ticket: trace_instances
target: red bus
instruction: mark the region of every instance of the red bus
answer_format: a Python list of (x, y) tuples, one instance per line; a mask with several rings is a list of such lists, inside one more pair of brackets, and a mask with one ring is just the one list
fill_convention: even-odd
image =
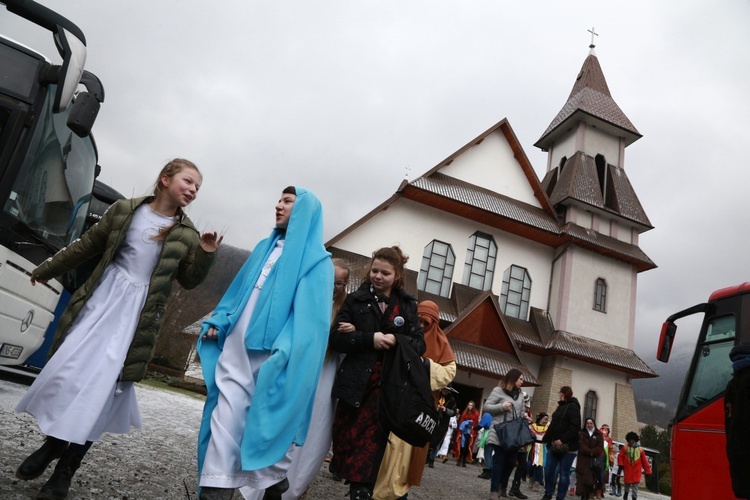
[(672, 494), (673, 500), (714, 499), (736, 499), (733, 493), (726, 450), (726, 441), (724, 411), (724, 391), (732, 375), (732, 363), (729, 356), (731, 350), (737, 345), (750, 345), (750, 282), (738, 285), (715, 291), (706, 303), (699, 304), (671, 315), (662, 326), (657, 355), (659, 361), (668, 362), (677, 328), (675, 320), (698, 314), (703, 314), (703, 321), (678, 404), (676, 414), (671, 424), (671, 444), (670, 451)]

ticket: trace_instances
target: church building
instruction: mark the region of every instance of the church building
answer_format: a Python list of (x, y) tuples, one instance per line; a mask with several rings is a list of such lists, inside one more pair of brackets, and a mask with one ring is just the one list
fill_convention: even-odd
[(440, 307), (442, 325), (457, 357), (458, 373), (452, 385), (457, 390), (460, 409), (471, 399), (480, 407), (500, 378), (513, 367), (522, 369), (533, 413), (554, 411), (560, 386), (569, 385), (582, 405), (583, 417), (592, 416), (599, 425), (608, 423), (616, 440), (638, 427), (631, 379), (657, 376), (653, 370), (633, 352), (638, 273), (657, 267), (639, 246), (639, 235), (653, 228), (625, 172), (625, 149), (642, 136), (613, 100), (592, 45), (565, 104), (534, 145), (548, 153), (545, 177), (540, 181), (508, 121), (504, 118), (418, 178), (402, 183), (394, 195), (326, 243), (333, 256), (346, 259), (352, 266), (350, 290), (358, 288), (374, 250), (397, 243), (409, 257), (404, 288), (422, 300), (434, 300)]

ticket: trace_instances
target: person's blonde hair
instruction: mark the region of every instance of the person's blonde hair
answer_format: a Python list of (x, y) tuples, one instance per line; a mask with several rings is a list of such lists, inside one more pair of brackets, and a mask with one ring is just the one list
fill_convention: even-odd
[[(343, 305), (347, 296), (346, 285), (345, 287), (333, 297), (332, 323), (334, 321), (339, 311)], [(340, 258), (333, 258), (332, 262), (334, 266), (334, 274), (335, 272), (335, 268), (339, 268), (345, 271), (346, 275), (346, 280), (348, 283), (350, 272), (350, 267), (347, 261)], [(334, 278), (335, 280), (335, 273)]]
[[(202, 179), (202, 174), (196, 165), (192, 162), (188, 160), (180, 158), (175, 158), (167, 163), (162, 169), (159, 174), (156, 181), (153, 192), (153, 196), (158, 200), (162, 194), (165, 187), (162, 182), (162, 177), (165, 176), (171, 178), (178, 173), (186, 168), (195, 170)], [(164, 241), (169, 233), (180, 221), (176, 220), (171, 225), (165, 228), (158, 234), (152, 237), (156, 240)]]

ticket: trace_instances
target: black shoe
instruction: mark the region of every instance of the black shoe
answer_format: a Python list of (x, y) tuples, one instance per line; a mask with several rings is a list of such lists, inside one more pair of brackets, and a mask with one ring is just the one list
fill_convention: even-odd
[(485, 479), (490, 479), (491, 475), (490, 470), (488, 469), (483, 469), (480, 475), (478, 475), (478, 478)]
[(265, 489), (265, 494), (262, 500), (281, 500), (283, 493), (288, 490), (290, 486), (287, 478), (284, 478), (283, 480)]
[(47, 468), (52, 461), (60, 457), (68, 447), (68, 442), (49, 436), (48, 436), (41, 447), (26, 458), (18, 468), (15, 475), (18, 479), (25, 480), (31, 480), (40, 476)]
[(234, 495), (235, 489), (231, 488), (203, 487), (200, 488), (199, 500), (231, 500)]
[(552, 497), (549, 495), (545, 494), (542, 498), (541, 500), (552, 500)]
[(48, 481), (42, 487), (36, 498), (38, 500), (62, 500), (67, 497), (73, 476), (80, 466), (83, 457), (78, 455), (73, 455), (70, 450), (66, 450), (61, 457)]
[(357, 488), (350, 489), (350, 500), (372, 500), (372, 492), (368, 488), (364, 487), (359, 487)]
[(521, 492), (519, 486), (515, 485), (508, 492), (508, 496), (519, 498), (519, 499), (524, 500), (528, 499), (528, 496), (527, 496)]

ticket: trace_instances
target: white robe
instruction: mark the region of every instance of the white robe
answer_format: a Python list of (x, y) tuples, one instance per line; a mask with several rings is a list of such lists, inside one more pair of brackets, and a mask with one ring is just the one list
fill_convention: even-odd
[(244, 338), (262, 288), (271, 269), (283, 251), (284, 240), (279, 240), (267, 260), (244, 308), (232, 330), (227, 336), (216, 366), (216, 383), (219, 390), (219, 398), (211, 416), (211, 436), (207, 448), (199, 483), (201, 487), (211, 487), (231, 489), (247, 486), (263, 490), (281, 481), (285, 478), (292, 463), (292, 454), (296, 446), (292, 443), (283, 459), (278, 463), (266, 468), (254, 471), (243, 471), (241, 461), (241, 443), (254, 393), (256, 380), (262, 363), (270, 357), (270, 352), (262, 351), (248, 351), (245, 346)]
[(141, 428), (141, 419), (132, 382), (118, 382), (127, 353), (133, 338), (148, 292), (150, 277), (161, 253), (162, 243), (152, 237), (162, 228), (172, 224), (175, 219), (158, 214), (144, 204), (136, 210), (125, 237), (112, 262), (103, 272), (98, 285), (71, 325), (64, 340), (17, 406), (15, 411), (28, 413), (35, 417), (43, 434), (83, 445), (87, 441), (98, 441), (104, 432), (117, 433), (128, 433), (131, 427)]

